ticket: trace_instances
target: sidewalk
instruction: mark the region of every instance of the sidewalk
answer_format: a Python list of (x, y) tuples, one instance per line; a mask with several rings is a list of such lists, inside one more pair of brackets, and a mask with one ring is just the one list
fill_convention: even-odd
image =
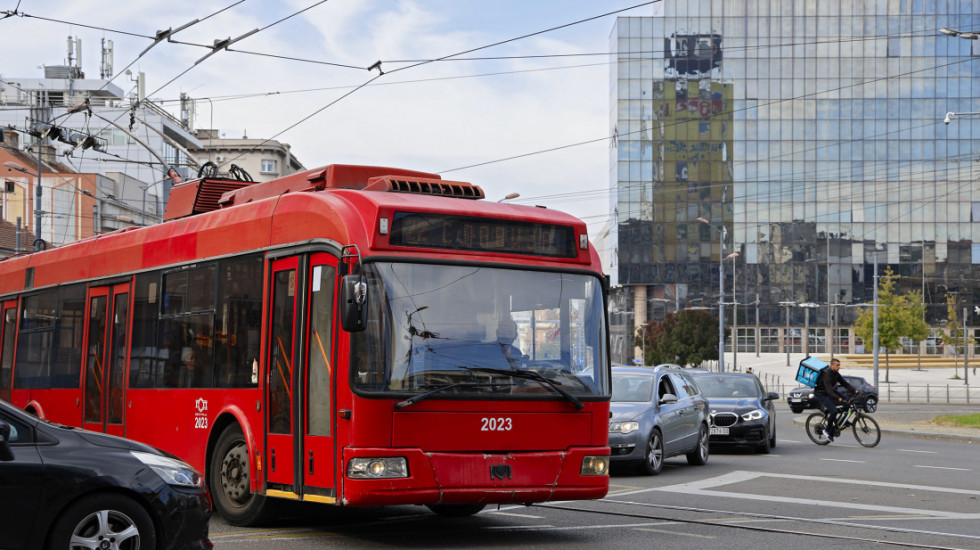
[[(965, 385), (963, 368), (936, 368), (919, 370), (910, 368), (889, 368), (886, 379), (885, 359), (882, 354), (879, 361), (878, 377), (879, 407), (873, 416), (885, 434), (901, 435), (924, 438), (947, 439), (980, 443), (980, 429), (941, 426), (930, 421), (941, 412), (929, 412), (930, 405), (954, 406), (964, 414), (980, 413), (980, 372), (975, 377), (971, 368), (968, 374), (970, 385)], [(726, 371), (744, 372), (749, 366), (771, 391), (777, 391), (780, 395), (780, 402), (785, 404), (786, 392), (802, 385), (795, 380), (799, 362), (806, 357), (802, 354), (790, 354), (790, 366), (786, 367), (786, 354), (761, 354), (757, 358), (754, 353), (739, 353), (736, 366), (733, 353), (726, 353), (725, 360)], [(870, 368), (841, 368), (842, 375), (861, 376), (874, 385), (874, 370)], [(913, 409), (889, 407), (893, 403), (910, 403), (925, 406)], [(951, 392), (971, 399), (968, 405), (964, 399), (946, 401)], [(795, 415), (794, 423), (802, 424), (808, 414)], [(896, 397), (889, 402), (889, 395)], [(971, 392), (965, 393), (968, 386)]]

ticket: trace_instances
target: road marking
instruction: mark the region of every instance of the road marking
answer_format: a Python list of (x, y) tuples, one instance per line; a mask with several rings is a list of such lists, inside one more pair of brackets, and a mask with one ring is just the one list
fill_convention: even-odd
[[(643, 488), (641, 486), (637, 486), (621, 485), (610, 484), (610, 489), (607, 494), (616, 494), (628, 491), (636, 490)], [(616, 490), (612, 490), (613, 486), (617, 488)]]
[[(657, 526), (678, 525), (678, 522), (670, 521), (662, 521), (660, 522), (651, 522), (628, 524), (585, 525), (573, 526), (558, 526), (550, 525), (522, 526), (508, 525), (484, 527), (482, 529), (490, 531), (527, 531), (544, 530), (567, 531), (581, 530), (604, 529), (614, 529), (635, 528)], [(559, 510), (561, 508), (554, 508)]]
[(960, 471), (971, 471), (971, 469), (962, 468), (948, 467), (944, 467), (924, 465), (914, 465), (914, 467), (922, 468), (937, 469), (947, 470)]
[(681, 484), (646, 489), (635, 491), (630, 494), (636, 494), (655, 491), (692, 495), (719, 497), (770, 502), (781, 502), (793, 504), (839, 508), (843, 507), (858, 510), (869, 510), (889, 514), (914, 515), (952, 519), (980, 519), (980, 513), (968, 513), (887, 506), (856, 502), (844, 503), (836, 501), (824, 501), (806, 498), (785, 497), (734, 492), (714, 489), (723, 486), (753, 481), (757, 479), (767, 477), (811, 482), (823, 484), (836, 483), (874, 487), (885, 487), (942, 493), (962, 494), (980, 497), (980, 491), (956, 488), (949, 488), (838, 478), (743, 471), (735, 471), (728, 474)]
[(863, 464), (867, 462), (865, 461), (856, 460), (838, 459), (826, 458), (822, 458), (818, 460), (826, 461), (839, 462), (852, 463), (856, 463)]
[(489, 513), (496, 515), (500, 515), (505, 516), (525, 518), (532, 519), (544, 519), (544, 517), (542, 516), (526, 514), (522, 514), (506, 512), (497, 511), (493, 511)]
[(897, 449), (898, 451), (905, 452), (919, 453), (928, 454), (938, 454), (938, 452), (934, 451), (921, 450), (901, 449)]
[(665, 534), (685, 536), (708, 539), (715, 539), (715, 536), (711, 536), (667, 530), (647, 528), (636, 528), (633, 530), (648, 532), (660, 533)]

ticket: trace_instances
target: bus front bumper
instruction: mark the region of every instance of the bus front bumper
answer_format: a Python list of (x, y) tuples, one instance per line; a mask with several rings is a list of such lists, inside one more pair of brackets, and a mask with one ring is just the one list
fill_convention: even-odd
[[(350, 506), (369, 506), (415, 504), (525, 504), (555, 500), (578, 500), (603, 498), (609, 490), (608, 459), (610, 452), (608, 447), (574, 447), (564, 451), (488, 453), (425, 452), (419, 449), (394, 449), (348, 448), (344, 450), (344, 471), (342, 504)], [(365, 477), (360, 472), (351, 477), (351, 461), (359, 458), (362, 465), (366, 459), (406, 459), (407, 473), (394, 468), (378, 477)], [(382, 477), (392, 475), (402, 477)]]

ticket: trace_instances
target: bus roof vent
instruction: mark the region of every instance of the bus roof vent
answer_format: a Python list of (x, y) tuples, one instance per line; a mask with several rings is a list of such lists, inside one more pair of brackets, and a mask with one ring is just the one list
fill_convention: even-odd
[(213, 179), (208, 178), (200, 180), (189, 182), (173, 187), (170, 193), (163, 221), (173, 220), (219, 209), (219, 201), (223, 194), (251, 185), (253, 182), (230, 179)]
[(433, 195), (476, 200), (486, 198), (482, 188), (471, 183), (428, 178), (389, 176), (380, 176), (369, 180), (364, 190)]

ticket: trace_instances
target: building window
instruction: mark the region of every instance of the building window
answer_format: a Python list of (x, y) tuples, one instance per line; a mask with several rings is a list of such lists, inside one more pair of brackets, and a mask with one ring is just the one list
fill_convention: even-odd
[(278, 173), (277, 166), (277, 160), (273, 159), (263, 159), (261, 162), (261, 173), (268, 174), (274, 174)]

